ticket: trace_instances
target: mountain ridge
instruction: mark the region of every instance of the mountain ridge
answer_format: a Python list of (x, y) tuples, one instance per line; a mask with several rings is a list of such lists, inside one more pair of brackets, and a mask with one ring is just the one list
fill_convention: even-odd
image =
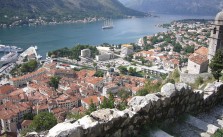
[(117, 0), (18, 0), (1, 0), (0, 3), (0, 23), (7, 23), (5, 24), (12, 22), (16, 20), (24, 20), (28, 18), (35, 19), (40, 17), (45, 18), (49, 21), (56, 20), (62, 20), (76, 19), (76, 20), (85, 18), (86, 17), (96, 17), (117, 18), (129, 16), (144, 16), (144, 13), (140, 12), (127, 8)]
[(172, 14), (191, 15), (191, 14), (196, 15), (214, 15), (218, 12), (223, 9), (223, 0), (183, 0), (185, 1), (179, 0), (118, 0), (121, 2), (127, 7), (145, 12), (150, 12), (163, 13)]

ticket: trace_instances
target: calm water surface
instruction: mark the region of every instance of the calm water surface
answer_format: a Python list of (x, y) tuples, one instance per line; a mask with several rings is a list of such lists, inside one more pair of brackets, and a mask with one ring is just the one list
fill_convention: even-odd
[(84, 44), (97, 45), (101, 44), (105, 42), (107, 43), (114, 44), (126, 43), (135, 42), (140, 38), (146, 35), (150, 35), (159, 32), (166, 31), (165, 29), (156, 27), (157, 24), (169, 23), (174, 20), (187, 19), (195, 18), (206, 19), (211, 19), (214, 17), (208, 16), (187, 16), (165, 15), (161, 15), (157, 18), (151, 17), (145, 18), (123, 19), (113, 20), (114, 28), (109, 30), (102, 30), (101, 28), (104, 22), (98, 22), (83, 24), (72, 24), (54, 25), (50, 25), (31, 27), (26, 26), (22, 27), (10, 28), (0, 29), (0, 38), (1, 44), (10, 45), (15, 45), (21, 47), (25, 49), (32, 45), (37, 45), (39, 49), (37, 52), (44, 56), (46, 52), (65, 47), (72, 47), (77, 44)]

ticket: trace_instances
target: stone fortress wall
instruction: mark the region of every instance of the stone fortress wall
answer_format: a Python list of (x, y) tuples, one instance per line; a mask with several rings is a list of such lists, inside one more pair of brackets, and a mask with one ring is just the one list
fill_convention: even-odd
[(208, 73), (194, 74), (184, 73), (180, 72), (180, 82), (187, 83), (195, 83), (196, 79), (198, 79), (200, 76), (203, 80), (207, 80), (212, 77), (212, 74)]
[(173, 84), (169, 83), (163, 86), (160, 92), (143, 96), (138, 96), (134, 97), (128, 102), (129, 108), (125, 109), (124, 111), (120, 111), (115, 109), (103, 109), (93, 112), (89, 115), (82, 118), (73, 123), (69, 122), (64, 122), (58, 124), (50, 130), (47, 136), (50, 137), (122, 137), (120, 136), (126, 137), (136, 135), (143, 126), (144, 124), (151, 125), (157, 122), (173, 121), (178, 117), (184, 114), (188, 113), (193, 114), (202, 112), (211, 108), (220, 102), (223, 98), (223, 83), (219, 82), (214, 82), (206, 86), (204, 90), (192, 90), (187, 84), (181, 83)]

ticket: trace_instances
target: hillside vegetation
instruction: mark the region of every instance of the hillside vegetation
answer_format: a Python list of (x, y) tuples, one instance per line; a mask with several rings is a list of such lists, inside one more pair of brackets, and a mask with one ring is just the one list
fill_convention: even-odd
[(125, 7), (117, 0), (0, 0), (0, 23), (9, 23), (18, 20), (35, 19), (40, 17), (45, 19), (49, 21), (56, 20), (60, 21), (72, 19), (82, 19), (86, 17), (106, 17), (110, 18), (129, 16), (141, 16), (145, 15), (141, 12), (136, 11)]

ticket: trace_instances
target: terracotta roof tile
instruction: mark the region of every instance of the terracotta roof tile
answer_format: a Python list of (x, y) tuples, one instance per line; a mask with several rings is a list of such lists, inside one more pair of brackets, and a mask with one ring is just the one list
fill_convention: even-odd
[(33, 120), (23, 120), (22, 124), (21, 122), (22, 127), (26, 127), (31, 125), (32, 121)]
[(13, 86), (9, 85), (2, 85), (4, 86), (0, 86), (0, 94), (8, 94), (10, 92), (14, 91), (15, 89)]
[(195, 63), (200, 65), (205, 62), (209, 60), (208, 59), (207, 56), (204, 56), (192, 54), (191, 56), (190, 54), (189, 60), (190, 60)]
[(207, 56), (208, 54), (208, 48), (204, 47), (201, 47), (194, 52), (196, 53), (203, 56)]
[(91, 99), (93, 103), (97, 103), (101, 100), (98, 99), (98, 96), (91, 96), (84, 98), (81, 100), (89, 105), (91, 104)]

